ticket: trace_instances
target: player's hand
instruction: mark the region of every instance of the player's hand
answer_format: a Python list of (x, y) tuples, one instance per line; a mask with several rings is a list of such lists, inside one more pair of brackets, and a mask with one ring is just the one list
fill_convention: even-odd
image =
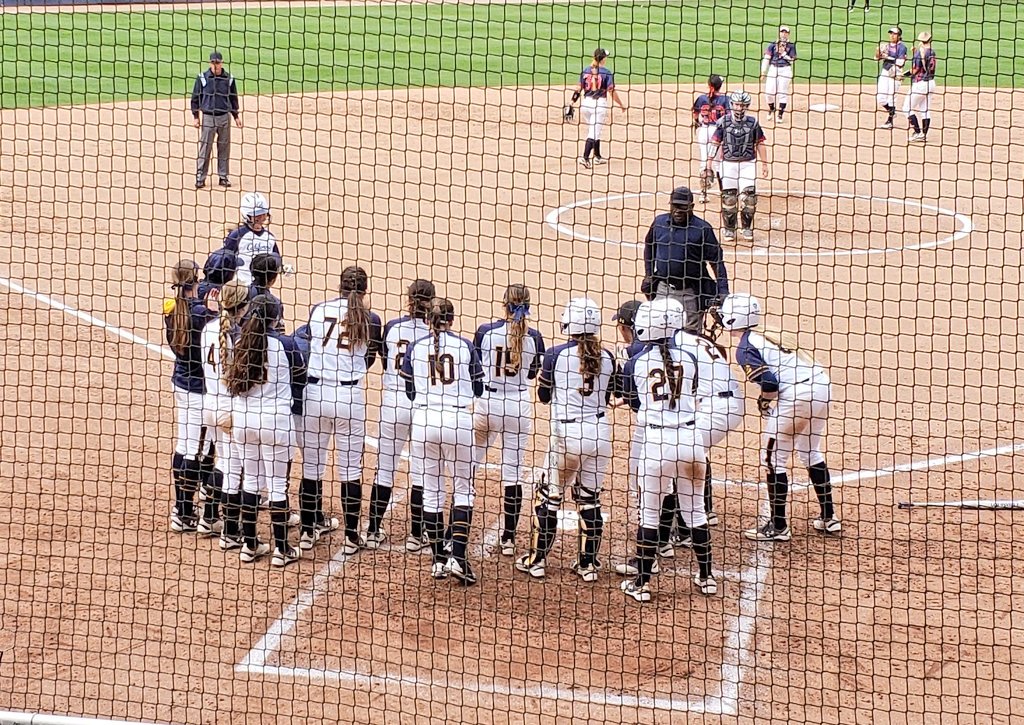
[(757, 400), (757, 407), (762, 417), (769, 417), (772, 412), (772, 406), (773, 400), (764, 398), (763, 396), (759, 396)]
[(239, 116), (235, 118), (235, 124), (238, 128), (242, 128), (243, 124), (241, 116), (239, 114)]
[(293, 264), (289, 263), (285, 263), (282, 267), (282, 274), (286, 277), (290, 277), (295, 275), (296, 270)]
[(219, 413), (217, 417), (217, 425), (224, 433), (231, 434), (233, 423), (232, 413), (230, 411)]
[(201, 127), (201, 121), (198, 117), (193, 120), (193, 125), (196, 129)]
[(767, 179), (769, 176), (769, 166), (767, 162), (762, 162), (762, 168), (761, 173), (762, 177)]

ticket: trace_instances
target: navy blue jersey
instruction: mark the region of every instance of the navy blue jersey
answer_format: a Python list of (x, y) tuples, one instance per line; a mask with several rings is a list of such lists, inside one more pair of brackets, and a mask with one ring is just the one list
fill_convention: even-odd
[(788, 67), (792, 65), (792, 61), (796, 59), (797, 55), (795, 44), (790, 42), (777, 41), (769, 44), (766, 49), (763, 57), (768, 60), (770, 66), (781, 67)]
[(881, 53), (881, 58), (883, 61), (882, 68), (887, 71), (892, 69), (896, 64), (897, 61), (901, 59), (905, 60), (908, 54), (907, 46), (901, 41), (896, 43), (887, 43), (884, 49)]
[(937, 57), (934, 51), (930, 48), (919, 48), (914, 51), (912, 62), (912, 82), (934, 80), (936, 72)]
[(586, 97), (597, 98), (603, 98), (607, 96), (607, 92), (615, 88), (613, 73), (607, 67), (598, 67), (588, 66), (581, 72), (579, 83), (581, 89)]
[[(186, 300), (189, 306), (189, 343), (183, 352), (174, 351), (175, 360), (171, 383), (176, 387), (187, 392), (205, 394), (204, 370), (202, 365), (201, 338), (202, 328), (217, 315), (205, 305), (202, 298)], [(169, 345), (172, 339), (171, 324), (171, 315), (176, 305), (175, 299), (171, 298), (164, 301), (166, 336)]]
[(288, 360), (291, 374), (291, 385), (292, 399), (291, 412), (300, 416), (303, 412), (304, 390), (307, 383), (307, 371), (309, 347), (309, 341), (299, 335), (298, 331), (293, 335), (288, 335), (275, 330), (270, 332), (271, 336), (281, 342)]
[(695, 122), (703, 126), (714, 126), (731, 108), (731, 103), (727, 95), (710, 92), (698, 96), (693, 106), (692, 111)]

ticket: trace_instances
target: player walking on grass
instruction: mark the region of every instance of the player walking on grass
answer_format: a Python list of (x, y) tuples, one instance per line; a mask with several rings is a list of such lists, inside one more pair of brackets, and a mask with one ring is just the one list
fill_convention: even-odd
[(756, 187), (757, 171), (755, 159), (761, 162), (761, 177), (768, 178), (768, 165), (765, 147), (765, 135), (755, 116), (746, 114), (751, 102), (750, 94), (740, 89), (730, 95), (731, 112), (722, 119), (715, 128), (708, 160), (705, 166), (705, 175), (712, 171), (712, 161), (721, 150), (722, 158), (721, 170), (722, 214), (725, 241), (735, 239), (738, 216), (742, 227), (741, 233), (745, 240), (754, 240), (753, 223), (758, 200)]
[(892, 129), (896, 110), (896, 99), (907, 58), (908, 50), (902, 39), (902, 30), (898, 26), (894, 26), (889, 29), (889, 41), (876, 48), (874, 58), (883, 62), (877, 82), (877, 88), (876, 97), (878, 104), (882, 106), (887, 113), (886, 121), (880, 127), (884, 129)]
[[(708, 596), (717, 593), (717, 584), (711, 572), (710, 531), (705, 511), (703, 494), (705, 450), (702, 435), (696, 426), (696, 393), (701, 375), (709, 371), (699, 369), (697, 360), (691, 352), (673, 345), (672, 338), (684, 325), (684, 310), (677, 301), (663, 298), (644, 303), (637, 313), (635, 324), (638, 339), (645, 343), (643, 350), (631, 359), (623, 372), (623, 396), (637, 413), (639, 425), (645, 427), (644, 442), (639, 463), (640, 521), (637, 534), (636, 577), (621, 583), (622, 592), (639, 602), (651, 601), (650, 583), (659, 546), (664, 511), (674, 512), (679, 507), (690, 530), (698, 568), (694, 581), (701, 593)], [(670, 512), (667, 523), (671, 526), (672, 516)]]
[(716, 178), (720, 177), (721, 162), (717, 159), (712, 159), (712, 173), (706, 173), (705, 168), (709, 159), (713, 133), (717, 124), (728, 112), (730, 108), (729, 97), (720, 92), (724, 81), (719, 75), (711, 75), (708, 80), (708, 91), (698, 96), (692, 108), (693, 120), (699, 150), (701, 187), (700, 200), (702, 204), (707, 203), (707, 191)]
[[(483, 372), (472, 343), (450, 331), (456, 317), (453, 305), (446, 299), (434, 298), (428, 318), (430, 334), (411, 345), (403, 358), (401, 372), (407, 395), (414, 406), (412, 433), (412, 465), (413, 485), (423, 489), (424, 529), (432, 551), (432, 577), (443, 580), (450, 574), (467, 586), (474, 584), (477, 578), (466, 557), (474, 504), (473, 463), (473, 418), (469, 407), (484, 391)], [(445, 553), (444, 514), (446, 500), (444, 477), (447, 472), (452, 481), (451, 558)]]
[(813, 528), (825, 534), (840, 534), (841, 524), (835, 514), (829, 472), (823, 451), (823, 439), (828, 421), (831, 387), (827, 371), (783, 333), (757, 329), (761, 323), (761, 304), (749, 294), (732, 294), (724, 302), (721, 309), (722, 326), (737, 340), (736, 359), (745, 372), (748, 380), (760, 386), (758, 406), (765, 420), (763, 459), (766, 465), (768, 496), (771, 518), (762, 527), (744, 531), (745, 537), (757, 541), (788, 541), (792, 538), (787, 515), (787, 505), (789, 481), (787, 467), (794, 449), (806, 466), (820, 506), (820, 516), (813, 521)]
[(351, 555), (359, 551), (365, 543), (359, 532), (362, 492), (363, 458), (366, 421), (366, 408), (363, 381), (380, 348), (381, 334), (381, 318), (367, 308), (368, 276), (360, 266), (349, 266), (343, 270), (340, 282), (340, 296), (316, 305), (311, 312), (309, 323), (310, 349), (301, 446), (303, 469), (299, 492), (301, 525), (300, 547), (310, 549), (321, 536), (337, 528), (338, 520), (324, 517), (322, 501), (328, 449), (333, 436), (340, 489), (345, 538), (343, 553)]
[(598, 558), (603, 531), (600, 496), (612, 453), (611, 429), (605, 414), (610, 398), (617, 386), (616, 366), (613, 355), (602, 347), (598, 335), (601, 324), (601, 309), (589, 298), (575, 298), (570, 300), (561, 317), (561, 328), (570, 340), (545, 352), (538, 392), (540, 402), (551, 406), (550, 441), (543, 472), (536, 488), (530, 552), (515, 561), (516, 569), (538, 579), (546, 575), (546, 559), (553, 547), (557, 526), (557, 513), (562, 501), (563, 491), (570, 486), (579, 513), (577, 557), (571, 568), (586, 582), (596, 581), (600, 564)]
[(769, 120), (782, 122), (789, 100), (793, 76), (793, 64), (797, 56), (796, 46), (789, 41), (790, 31), (788, 26), (779, 26), (779, 35), (778, 40), (768, 44), (762, 60), (760, 75), (765, 84), (765, 94), (769, 110)]
[(476, 464), (481, 466), (489, 449), (500, 435), (502, 448), (501, 480), (503, 487), (503, 526), (499, 541), (502, 555), (511, 556), (515, 554), (515, 537), (522, 505), (523, 488), (522, 484), (526, 450), (532, 429), (533, 409), (529, 384), (539, 373), (545, 349), (542, 334), (529, 326), (530, 292), (524, 284), (511, 284), (503, 296), (503, 318), (483, 325), (477, 331), (473, 343), (483, 368), (485, 394), (475, 406), (474, 421)]
[[(914, 133), (909, 136), (909, 142), (926, 142), (931, 123), (930, 108), (930, 100), (935, 88), (935, 80), (937, 57), (931, 46), (932, 36), (931, 32), (923, 31), (918, 36), (919, 45), (913, 53), (911, 65), (911, 75), (912, 83), (910, 91), (905, 100), (904, 109)], [(918, 114), (922, 117), (919, 123)]]
[[(395, 475), (403, 449), (409, 441), (414, 408), (405, 391), (405, 384), (400, 375), (404, 358), (412, 343), (431, 334), (427, 320), (436, 291), (433, 282), (417, 278), (407, 289), (407, 314), (390, 321), (384, 326), (381, 357), (383, 369), (379, 435), (378, 468), (371, 494), (366, 546), (371, 549), (378, 549), (386, 539), (381, 528), (383, 518), (391, 499)], [(410, 474), (410, 532), (405, 545), (409, 552), (419, 551), (428, 545), (423, 530), (423, 490), (421, 481), (414, 481)]]
[[(181, 260), (172, 269), (172, 286), (174, 297), (165, 300), (163, 306), (168, 344), (176, 357), (172, 376), (177, 424), (177, 436), (172, 462), (172, 472), (175, 500), (170, 524), (172, 531), (183, 533), (197, 530), (198, 524), (194, 509), (195, 494), (200, 484), (207, 480), (212, 485), (213, 436), (203, 419), (203, 401), (205, 386), (202, 363), (201, 337), (203, 328), (215, 315), (197, 295), (199, 284), (199, 267), (191, 260)], [(214, 509), (212, 519), (202, 518), (203, 533), (212, 535), (217, 513)], [(212, 495), (206, 500), (215, 506), (218, 496)], [(220, 489), (211, 485), (210, 495)]]
[(611, 70), (606, 67), (608, 52), (601, 47), (594, 51), (591, 63), (581, 72), (578, 87), (572, 97), (571, 103), (575, 103), (582, 95), (583, 99), (580, 106), (582, 120), (587, 124), (587, 135), (583, 153), (578, 162), (587, 169), (607, 162), (601, 151), (601, 131), (609, 112), (609, 98), (624, 111), (626, 109), (615, 88), (614, 76)]

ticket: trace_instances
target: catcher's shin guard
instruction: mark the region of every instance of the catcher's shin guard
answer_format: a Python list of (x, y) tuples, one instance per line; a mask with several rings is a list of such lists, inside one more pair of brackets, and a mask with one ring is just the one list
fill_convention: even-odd
[(755, 187), (745, 187), (740, 196), (740, 200), (742, 204), (741, 217), (741, 224), (744, 229), (748, 229), (752, 228), (758, 201), (757, 191)]
[(600, 503), (581, 505), (579, 513), (578, 561), (581, 568), (597, 565), (598, 557), (603, 534), (603, 520)]
[(737, 226), (739, 206), (738, 190), (732, 189), (722, 191), (722, 218), (724, 227), (727, 229), (735, 230)]
[(456, 506), (452, 510), (451, 527), (452, 557), (461, 562), (465, 560), (473, 512), (471, 507)]
[(531, 543), (528, 566), (545, 560), (553, 546), (557, 525), (557, 509), (543, 496), (538, 487), (531, 523)]

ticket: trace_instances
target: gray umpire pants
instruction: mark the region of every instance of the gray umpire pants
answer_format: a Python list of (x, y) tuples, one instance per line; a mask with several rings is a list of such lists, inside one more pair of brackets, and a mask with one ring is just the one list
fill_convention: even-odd
[(654, 294), (656, 299), (666, 298), (673, 299), (681, 303), (686, 315), (686, 322), (684, 329), (692, 333), (701, 333), (704, 329), (704, 313), (700, 308), (698, 294), (686, 288), (677, 288), (663, 281), (658, 283)]
[(216, 115), (203, 113), (201, 123), (196, 178), (197, 182), (205, 182), (208, 174), (213, 147), (214, 138), (216, 137), (218, 174), (221, 179), (229, 179), (230, 142), (232, 117), (230, 113)]

